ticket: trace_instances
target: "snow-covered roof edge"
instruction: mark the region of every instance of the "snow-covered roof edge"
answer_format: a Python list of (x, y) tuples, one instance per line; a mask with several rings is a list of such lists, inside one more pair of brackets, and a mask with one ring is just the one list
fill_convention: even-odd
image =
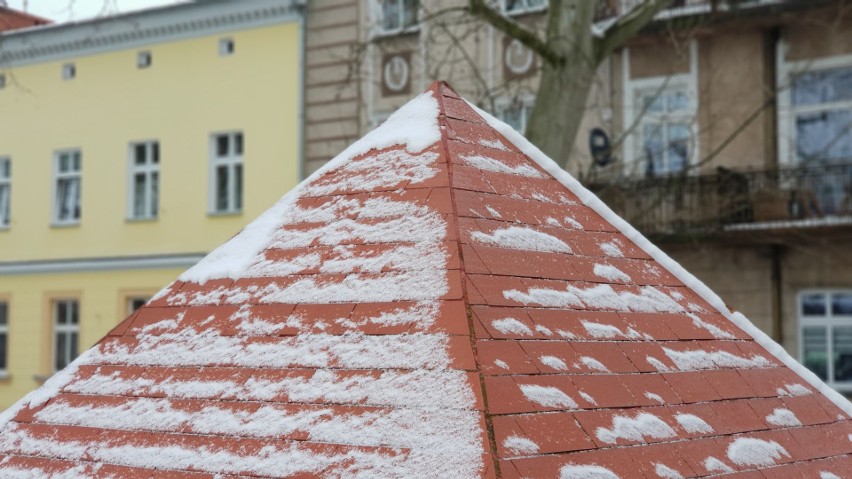
[(813, 373), (786, 352), (786, 350), (753, 324), (741, 313), (731, 311), (720, 297), (707, 286), (647, 239), (637, 230), (613, 211), (601, 200), (512, 127), (490, 115), (473, 104), (468, 102), (471, 107), (486, 120), (489, 125), (496, 130), (578, 197), (586, 205), (594, 210), (677, 278), (749, 335), (770, 353), (822, 393), (848, 415), (852, 418), (852, 402), (826, 384)]

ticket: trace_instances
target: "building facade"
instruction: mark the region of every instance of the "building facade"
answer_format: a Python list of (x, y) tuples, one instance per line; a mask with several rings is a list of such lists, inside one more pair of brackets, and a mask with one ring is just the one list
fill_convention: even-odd
[[(618, 212), (722, 296), (731, 307), (741, 311), (832, 386), (852, 393), (852, 158), (852, 16), (835, 2), (814, 1), (749, 2), (678, 0), (600, 66), (567, 169), (592, 188)], [(485, 23), (446, 9), (465, 5), (459, 0), (420, 2), (409, 0), (317, 0), (309, 6), (306, 79), (322, 80), (322, 91), (339, 93), (334, 102), (306, 104), (306, 170), (315, 169), (340, 149), (325, 150), (324, 139), (353, 139), (383, 121), (396, 108), (435, 79), (446, 80), (463, 95), (523, 132), (535, 98), (541, 58)], [(548, 12), (547, 0), (502, 0), (493, 4), (504, 16), (541, 32)], [(624, 12), (631, 2), (599, 1), (595, 28), (605, 28), (609, 18)], [(335, 55), (313, 62), (314, 48), (330, 55), (324, 45), (336, 45)], [(589, 143), (598, 140), (611, 146), (593, 156)]]
[(4, 34), (0, 46), (0, 228), (0, 408), (5, 408), (91, 345), (164, 285), (275, 202), (299, 178), (303, 6), (298, 1), (270, 0), (237, 1), (225, 0), (176, 5), (96, 20), (25, 29)]

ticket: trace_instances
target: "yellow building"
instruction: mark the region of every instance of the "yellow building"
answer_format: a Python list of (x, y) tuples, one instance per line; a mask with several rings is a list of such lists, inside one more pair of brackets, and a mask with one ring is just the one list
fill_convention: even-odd
[(299, 0), (213, 0), (154, 9), (103, 19), (27, 29), (0, 35), (0, 340), (0, 410), (7, 407), (101, 337), (133, 309), (264, 210), (300, 178), (300, 138), (303, 2)]

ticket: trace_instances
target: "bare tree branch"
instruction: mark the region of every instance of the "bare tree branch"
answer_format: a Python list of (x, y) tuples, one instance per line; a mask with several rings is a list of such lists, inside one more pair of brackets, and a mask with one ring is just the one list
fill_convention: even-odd
[(486, 4), (484, 0), (469, 0), (468, 7), (468, 11), (475, 16), (482, 19), (495, 28), (510, 37), (516, 39), (536, 53), (546, 61), (554, 65), (559, 64), (563, 61), (563, 58), (535, 33), (527, 29), (518, 23), (506, 17)]
[(596, 46), (595, 50), (598, 58), (605, 58), (629, 39), (645, 26), (652, 21), (653, 17), (662, 10), (670, 5), (673, 0), (649, 0), (637, 5), (628, 12), (620, 16), (606, 31), (603, 37), (596, 40)]

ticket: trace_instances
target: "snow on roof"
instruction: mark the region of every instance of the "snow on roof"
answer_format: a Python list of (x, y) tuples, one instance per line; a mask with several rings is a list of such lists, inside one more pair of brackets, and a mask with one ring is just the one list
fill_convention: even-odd
[(135, 477), (170, 474), (176, 477), (240, 477), (571, 478), (700, 477), (726, 471), (773, 477), (844, 477), (852, 467), (852, 406), (833, 392), (620, 219), (513, 130), (467, 104), (443, 83), (437, 83), (292, 191), (257, 220), (166, 288), (67, 368), (0, 416), (0, 477)]

